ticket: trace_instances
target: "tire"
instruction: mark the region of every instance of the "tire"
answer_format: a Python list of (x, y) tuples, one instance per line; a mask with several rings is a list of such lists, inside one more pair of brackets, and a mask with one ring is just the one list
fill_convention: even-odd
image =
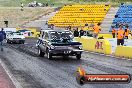
[(52, 57), (52, 55), (49, 51), (48, 49), (47, 52), (47, 58), (50, 60), (54, 59)]
[(77, 60), (80, 60), (81, 58), (81, 54), (77, 54), (76, 56)]
[(44, 57), (45, 53), (43, 52), (42, 51), (38, 46), (38, 54), (40, 57)]
[(24, 41), (20, 42), (23, 44), (26, 42)]
[(86, 78), (85, 77), (81, 77), (80, 80), (80, 85), (84, 85), (86, 81)]
[(7, 42), (8, 44), (12, 44), (11, 43), (8, 39)]
[(6, 43), (9, 43), (9, 40), (7, 40)]

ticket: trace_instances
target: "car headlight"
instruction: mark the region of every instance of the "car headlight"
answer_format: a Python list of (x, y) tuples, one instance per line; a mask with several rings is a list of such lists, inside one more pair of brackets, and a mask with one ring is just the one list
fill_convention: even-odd
[(50, 48), (51, 49), (55, 49), (55, 46), (51, 45)]
[(82, 45), (81, 46), (80, 44), (79, 49), (82, 49)]

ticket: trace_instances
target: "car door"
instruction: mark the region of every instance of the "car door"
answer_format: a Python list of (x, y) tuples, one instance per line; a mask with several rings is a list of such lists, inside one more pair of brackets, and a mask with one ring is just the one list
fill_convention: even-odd
[(47, 40), (49, 39), (48, 32), (45, 32), (44, 42), (43, 46), (44, 44), (44, 49), (45, 53), (48, 46), (49, 41)]
[(45, 32), (42, 32), (40, 37), (38, 41), (38, 44), (42, 51), (45, 51)]

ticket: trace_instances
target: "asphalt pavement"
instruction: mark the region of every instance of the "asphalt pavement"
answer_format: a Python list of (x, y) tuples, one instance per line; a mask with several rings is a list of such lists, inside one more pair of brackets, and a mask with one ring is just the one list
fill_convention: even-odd
[(79, 66), (83, 66), (85, 70), (86, 70), (88, 74), (130, 74), (132, 78), (132, 60), (123, 59), (119, 58), (115, 58), (102, 55), (93, 54), (93, 53), (84, 52), (82, 55), (82, 59), (77, 61), (75, 57), (69, 57), (68, 59), (64, 59), (61, 57), (56, 58), (56, 57), (52, 60), (47, 59), (46, 54), (45, 57), (39, 57), (37, 53), (37, 50), (35, 46), (37, 40), (35, 39), (26, 39), (26, 43), (24, 45), (20, 44), (5, 44), (3, 52), (0, 52), (0, 57), (3, 63), (5, 63), (7, 67), (15, 78), (21, 85), (24, 88), (132, 88), (132, 82), (131, 82), (128, 84), (87, 84), (82, 86), (78, 84), (77, 85), (75, 74), (78, 67)]

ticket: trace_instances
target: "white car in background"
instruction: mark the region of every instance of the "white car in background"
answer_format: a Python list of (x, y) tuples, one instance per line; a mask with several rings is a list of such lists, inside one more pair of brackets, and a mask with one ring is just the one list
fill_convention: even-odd
[(9, 33), (6, 39), (7, 39), (7, 43), (12, 44), (10, 43), (15, 43), (24, 44), (25, 43), (25, 39), (24, 35), (19, 32), (12, 32), (10, 33)]
[(24, 29), (25, 30), (20, 30), (16, 32), (19, 32), (25, 36), (25, 37), (29, 37), (33, 36), (33, 35), (32, 31)]

